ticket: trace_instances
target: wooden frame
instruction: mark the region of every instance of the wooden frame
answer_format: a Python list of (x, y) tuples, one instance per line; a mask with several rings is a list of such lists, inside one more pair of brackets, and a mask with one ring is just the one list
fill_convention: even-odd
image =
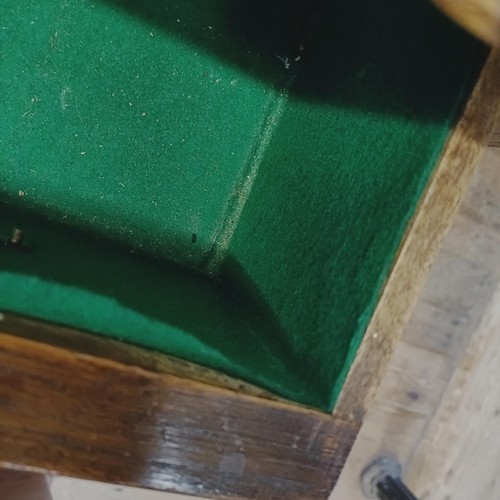
[(333, 414), (329, 415), (273, 399), (270, 394), (248, 385), (186, 363), (83, 333), (6, 314), (1, 316), (0, 332), (0, 465), (4, 467), (60, 473), (84, 478), (205, 496), (224, 498), (312, 499), (327, 498), (338, 477), (393, 348), (411, 311), (439, 245), (455, 214), (483, 147), (494, 125), (500, 97), (500, 55), (498, 51), (490, 54), (471, 98), (447, 145), (403, 242), (399, 254)]

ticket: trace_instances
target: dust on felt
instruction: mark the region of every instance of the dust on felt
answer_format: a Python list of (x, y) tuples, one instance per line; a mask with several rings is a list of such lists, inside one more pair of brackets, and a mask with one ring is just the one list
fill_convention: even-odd
[(68, 101), (69, 95), (70, 95), (72, 91), (71, 91), (70, 87), (66, 86), (62, 90), (60, 94), (60, 99), (59, 97), (61, 109), (64, 111), (68, 106), (69, 105)]
[[(139, 116), (141, 120), (145, 120), (149, 118), (149, 112), (129, 100), (129, 97), (123, 89), (116, 89), (111, 93), (111, 97), (121, 97), (125, 100), (126, 108), (133, 109), (133, 114)], [(73, 89), (68, 86), (64, 86), (59, 95), (60, 110), (64, 111), (73, 105), (76, 98), (73, 93)], [(188, 233), (191, 244), (197, 243), (199, 239), (199, 235), (196, 228), (192, 227), (193, 233)], [(128, 186), (123, 182), (116, 180), (121, 192)], [(92, 153), (92, 151), (81, 151), (77, 153), (80, 157), (85, 158), (88, 152)], [(233, 78), (229, 83), (232, 87), (237, 86), (238, 80)], [(151, 199), (152, 206), (158, 207), (160, 205), (156, 199)], [(222, 79), (216, 77), (213, 83), (218, 84)], [(181, 144), (185, 142), (187, 138), (183, 138), (178, 142)], [(193, 95), (185, 95), (186, 99), (191, 99)], [(104, 144), (98, 144), (98, 148), (103, 149)], [(128, 230), (131, 234), (134, 231), (128, 226)], [(145, 231), (136, 226), (131, 227)], [(191, 258), (191, 251), (187, 256)], [(38, 102), (37, 98), (32, 102)], [(103, 195), (99, 198), (103, 199), (105, 196)], [(208, 77), (208, 73), (203, 75)], [(158, 117), (155, 122), (159, 122)], [(76, 139), (79, 134), (75, 134)], [(170, 143), (171, 147), (175, 143)], [(101, 179), (102, 175), (97, 178)], [(166, 146), (162, 143), (162, 147)], [(149, 35), (154, 37), (154, 34)], [(91, 150), (94, 148), (90, 146)], [(174, 70), (174, 76), (176, 74)]]

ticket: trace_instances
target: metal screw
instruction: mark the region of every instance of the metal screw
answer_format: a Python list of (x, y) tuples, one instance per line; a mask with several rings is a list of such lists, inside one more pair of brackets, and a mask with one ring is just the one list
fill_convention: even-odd
[(23, 246), (24, 238), (24, 234), (22, 230), (17, 228), (14, 228), (11, 234), (10, 240), (9, 241), (9, 245), (18, 247), (22, 247)]
[(24, 243), (24, 232), (18, 228), (14, 228), (11, 233), (10, 237), (6, 242), (0, 241), (0, 245), (5, 246), (14, 250), (26, 253), (30, 253), (32, 249)]

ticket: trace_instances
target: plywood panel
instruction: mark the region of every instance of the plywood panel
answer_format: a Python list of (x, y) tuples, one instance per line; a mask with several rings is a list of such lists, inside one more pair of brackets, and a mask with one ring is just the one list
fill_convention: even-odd
[(431, 420), (408, 467), (407, 479), (422, 500), (468, 500), (472, 498), (479, 500), (495, 500), (499, 498), (500, 490), (500, 393), (498, 389), (500, 358), (500, 281), (479, 326), (475, 331), (444, 395), (437, 412)]

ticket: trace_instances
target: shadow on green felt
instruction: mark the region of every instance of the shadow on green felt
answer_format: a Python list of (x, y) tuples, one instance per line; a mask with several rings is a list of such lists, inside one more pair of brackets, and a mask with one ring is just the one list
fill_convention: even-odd
[[(338, 371), (347, 367), (357, 347), (407, 223), (441, 151), (448, 132), (467, 91), (477, 45), (422, 0), (387, 0), (373, 4), (364, 1), (208, 0), (179, 1), (155, 0), (101, 0), (101, 3), (146, 24), (146, 42), (150, 25), (188, 45), (183, 50), (199, 50), (272, 86), (288, 86), (289, 100), (259, 165), (259, 173), (234, 234), (224, 266), (223, 284), (142, 253), (131, 254), (134, 237), (121, 246), (115, 242), (124, 234), (105, 234), (101, 227), (91, 235), (65, 226), (44, 222), (42, 211), (56, 203), (48, 196), (43, 205), (29, 207), (30, 197), (18, 197), (14, 188), (9, 199), (24, 213), (3, 208), (0, 223), (3, 233), (20, 224), (35, 247), (31, 256), (0, 249), (3, 287), (0, 291), (2, 307), (66, 324), (163, 351), (231, 373), (296, 400), (326, 409), (338, 393)], [(170, 244), (189, 243), (192, 229), (183, 234), (164, 230), (170, 211), (156, 232)], [(64, 192), (55, 208), (62, 216), (69, 200)], [(137, 147), (132, 145), (120, 158), (128, 164)], [(119, 60), (120, 75), (128, 75), (127, 61)], [(127, 230), (105, 221), (114, 232)], [(184, 115), (178, 100), (170, 106)], [(93, 26), (83, 26), (82, 41)], [(131, 168), (131, 179), (144, 175)], [(122, 212), (116, 214), (126, 223), (130, 219)], [(119, 166), (115, 149), (112, 166)], [(193, 165), (200, 163), (200, 156), (193, 156)], [(26, 169), (17, 151), (16, 161)], [(38, 134), (53, 132), (40, 127)], [(64, 165), (64, 155), (54, 157)], [(204, 140), (220, 141), (215, 135)]]
[[(228, 283), (217, 283), (197, 273), (168, 262), (138, 253), (105, 239), (45, 222), (35, 215), (16, 212), (2, 205), (1, 236), (4, 240), (11, 227), (18, 226), (25, 230), (27, 243), (33, 247), (30, 253), (21, 252), (5, 247), (0, 247), (2, 289), (0, 293), (2, 308), (69, 325), (77, 324), (87, 330), (172, 354), (198, 363), (210, 365), (281, 394), (314, 405), (318, 403), (318, 389), (307, 387), (309, 372), (292, 352), (289, 343), (272, 314), (258, 299), (258, 291), (241, 290)], [(9, 275), (13, 277), (15, 287), (8, 289)], [(45, 301), (39, 312), (37, 303)], [(244, 287), (252, 287), (251, 282), (247, 280)]]
[(166, 0), (100, 0), (112, 7), (123, 9), (145, 22), (191, 44), (193, 48), (218, 57), (221, 61), (274, 85), (286, 86), (298, 74), (289, 90), (291, 98), (327, 104), (337, 108), (352, 107), (364, 112), (401, 116), (426, 123), (440, 121), (448, 116), (450, 100), (457, 97), (449, 90), (464, 80), (464, 62), (474, 54), (478, 45), (472, 38), (448, 20), (428, 2), (421, 0), (386, 0), (379, 2), (328, 0), (196, 0), (185, 2)]

